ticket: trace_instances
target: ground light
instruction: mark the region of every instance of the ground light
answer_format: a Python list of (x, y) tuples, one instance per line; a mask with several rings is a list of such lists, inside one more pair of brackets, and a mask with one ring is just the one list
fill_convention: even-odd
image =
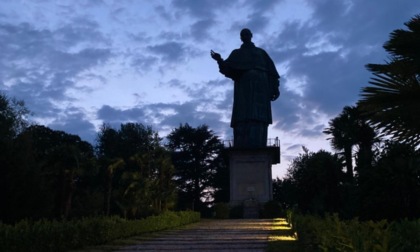
[(273, 224), (271, 229), (272, 231), (268, 239), (268, 246), (267, 251), (271, 252), (274, 251), (281, 251), (285, 252), (292, 251), (297, 251), (297, 235), (293, 231), (291, 225), (283, 218), (277, 218), (273, 220)]

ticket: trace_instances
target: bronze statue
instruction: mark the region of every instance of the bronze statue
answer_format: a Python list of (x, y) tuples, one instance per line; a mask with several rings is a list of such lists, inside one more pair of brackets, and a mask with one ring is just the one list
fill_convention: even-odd
[(234, 147), (245, 148), (257, 148), (266, 146), (268, 125), (272, 123), (271, 102), (277, 99), (280, 95), (279, 88), (279, 79), (280, 77), (272, 60), (264, 50), (255, 46), (252, 42), (252, 32), (248, 29), (243, 29), (239, 35), (243, 43), (239, 49), (234, 49), (227, 59), (223, 60), (220, 54), (211, 50), (211, 57), (217, 61), (220, 72), (234, 81), (234, 95), (233, 108), (231, 120), (231, 126), (234, 130)]

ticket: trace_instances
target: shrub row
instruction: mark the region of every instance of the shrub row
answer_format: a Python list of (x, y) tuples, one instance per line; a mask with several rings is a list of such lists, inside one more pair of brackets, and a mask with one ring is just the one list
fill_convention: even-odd
[(298, 235), (299, 246), (303, 249), (300, 251), (359, 251), (357, 252), (370, 251), (384, 252), (391, 251), (420, 251), (420, 220), (414, 221), (405, 220), (401, 221), (389, 222), (385, 220), (377, 222), (369, 221), (361, 222), (356, 219), (348, 221), (341, 221), (336, 214), (324, 218), (320, 218), (312, 216), (294, 216), (292, 219), (292, 225), (294, 230)]
[[(239, 218), (243, 218), (244, 207), (243, 205), (231, 206), (227, 203), (216, 203), (214, 206), (214, 214), (215, 218), (222, 219), (232, 218), (233, 219)], [(264, 205), (260, 205), (259, 214), (260, 218), (275, 218), (284, 216), (284, 212), (282, 208), (278, 202), (274, 201), (267, 201)]]
[(200, 220), (200, 214), (196, 212), (191, 212), (166, 212), (158, 216), (151, 216), (147, 218), (138, 220), (128, 220), (118, 217), (96, 217), (67, 221), (52, 221), (44, 220), (33, 222), (26, 220), (21, 221), (14, 225), (8, 225), (0, 223), (0, 251), (64, 251), (95, 245), (103, 244), (119, 238), (124, 238), (145, 233), (172, 228), (190, 223), (196, 222)]

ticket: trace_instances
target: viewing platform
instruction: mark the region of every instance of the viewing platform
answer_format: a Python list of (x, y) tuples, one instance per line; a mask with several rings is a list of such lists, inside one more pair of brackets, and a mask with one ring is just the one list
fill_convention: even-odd
[(234, 141), (232, 140), (225, 140), (223, 141), (224, 147), (228, 150), (236, 150), (249, 151), (253, 150), (258, 152), (259, 151), (268, 151), (272, 156), (272, 164), (279, 164), (281, 160), (280, 157), (281, 150), (280, 147), (280, 140), (277, 136), (276, 138), (268, 138), (265, 147), (254, 148), (234, 147)]
[[(268, 138), (266, 143), (266, 147), (280, 147), (280, 141), (278, 137), (274, 138)], [(234, 143), (233, 139), (229, 140), (223, 140), (223, 145), (224, 143), (225, 148), (232, 148), (234, 147)]]

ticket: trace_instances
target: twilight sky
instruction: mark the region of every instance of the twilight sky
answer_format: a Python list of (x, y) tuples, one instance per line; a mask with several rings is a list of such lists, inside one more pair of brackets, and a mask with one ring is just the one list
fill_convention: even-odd
[(217, 64), (210, 57), (210, 49), (217, 50), (225, 59), (233, 49), (240, 47), (239, 31), (246, 27), (253, 31), (253, 43), (267, 51), (274, 61), (281, 76), (281, 97), (272, 103), (274, 123), (269, 127), (269, 138), (280, 137), (283, 163), (273, 167), (273, 177), (283, 176), (291, 159), (299, 154), (303, 145), (311, 150), (330, 149), (327, 137), (322, 132), (330, 119), (336, 117), (345, 105), (354, 105), (358, 99), (361, 87), (366, 86), (371, 75), (363, 66), (368, 63), (382, 63), (388, 58), (382, 46), (394, 29), (405, 28), (403, 24), (420, 11), (420, 1), (414, 0), (193, 0), (0, 0), (0, 91), (11, 97), (25, 101), (27, 107), (33, 112), (32, 121), (56, 129), (79, 135), (82, 139), (94, 143), (98, 128), (104, 121), (118, 128), (121, 123), (137, 122), (152, 126), (162, 138), (183, 122), (195, 126), (206, 124), (222, 139), (232, 139), (232, 131), (229, 126), (233, 94), (233, 83), (218, 72)]

